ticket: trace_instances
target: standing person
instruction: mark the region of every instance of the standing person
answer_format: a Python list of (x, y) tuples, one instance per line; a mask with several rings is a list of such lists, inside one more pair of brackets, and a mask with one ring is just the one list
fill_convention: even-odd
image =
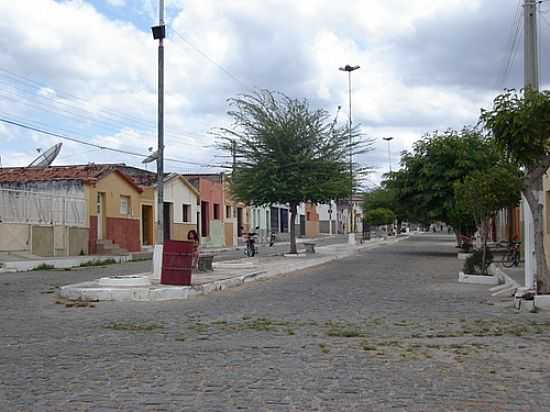
[(194, 243), (193, 253), (192, 258), (192, 268), (195, 269), (198, 267), (198, 262), (200, 253), (199, 249), (200, 239), (196, 230), (190, 230), (188, 233), (187, 237), (189, 241), (193, 241)]

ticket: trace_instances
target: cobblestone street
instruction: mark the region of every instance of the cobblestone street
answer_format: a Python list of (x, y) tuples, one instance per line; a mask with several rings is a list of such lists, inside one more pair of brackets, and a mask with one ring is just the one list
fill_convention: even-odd
[(85, 307), (56, 305), (55, 287), (114, 273), (133, 273), (148, 270), (150, 261), (79, 270), (0, 274), (0, 411), (183, 411), (327, 411), (331, 410), (384, 411), (388, 410), (427, 411), (537, 411), (550, 410), (550, 313), (515, 313), (510, 301), (490, 301), (487, 286), (459, 284), (456, 279), (460, 266), (451, 237), (422, 234), (391, 245), (363, 251), (360, 255), (312, 269), (269, 280), (250, 283), (242, 287), (185, 301), (152, 303), (101, 303)]

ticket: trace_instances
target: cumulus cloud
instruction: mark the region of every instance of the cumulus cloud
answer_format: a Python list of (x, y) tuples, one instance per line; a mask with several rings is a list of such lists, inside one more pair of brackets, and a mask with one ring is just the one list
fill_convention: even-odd
[[(346, 64), (358, 64), (362, 68), (352, 74), (353, 118), (376, 142), (375, 150), (361, 159), (378, 168), (376, 180), (387, 169), (388, 157), (384, 136), (394, 136), (391, 146), (392, 163), (396, 168), (400, 151), (409, 149), (414, 141), (430, 130), (474, 124), (477, 120), (480, 107), (487, 106), (499, 88), (521, 85), (520, 53), (504, 85), (496, 81), (510, 52), (507, 38), (517, 4), (516, 0), (502, 0), (497, 8), (492, 0), (389, 0), (381, 2), (314, 0), (232, 0), (167, 0), (168, 37), (165, 42), (166, 62), (166, 145), (169, 156), (211, 164), (223, 161), (212, 148), (213, 138), (207, 133), (211, 128), (228, 125), (226, 98), (258, 88), (279, 90), (293, 97), (307, 97), (316, 106), (335, 112), (338, 105), (342, 105), (342, 118), (347, 116), (348, 86), (346, 74), (337, 69)], [(156, 147), (156, 43), (152, 38), (149, 25), (136, 27), (138, 19), (123, 20), (99, 13), (90, 1), (35, 0), (0, 4), (0, 49), (0, 68), (39, 82), (41, 87), (29, 85), (0, 70), (0, 111), (47, 128), (68, 133), (115, 147), (147, 154), (147, 147)], [(138, 165), (141, 160), (67, 144), (60, 158), (66, 161), (124, 161)], [(153, 23), (158, 17), (158, 1), (101, 0)], [(31, 149), (27, 133), (9, 127), (9, 132), (18, 142), (3, 147), (9, 154)], [(167, 163), (176, 172), (194, 167)], [(548, 43), (550, 30), (541, 29), (543, 44)]]

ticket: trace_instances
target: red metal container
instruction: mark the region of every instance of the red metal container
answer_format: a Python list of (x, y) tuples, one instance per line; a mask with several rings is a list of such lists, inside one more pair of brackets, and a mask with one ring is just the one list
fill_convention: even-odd
[(191, 285), (191, 278), (193, 263), (193, 256), (195, 247), (195, 243), (192, 241), (187, 241), (165, 240), (163, 248), (163, 256), (161, 278), (161, 284), (178, 285), (183, 285), (187, 286)]

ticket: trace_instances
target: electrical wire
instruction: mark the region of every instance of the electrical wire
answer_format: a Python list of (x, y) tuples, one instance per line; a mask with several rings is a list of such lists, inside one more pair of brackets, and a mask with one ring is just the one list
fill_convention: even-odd
[(510, 34), (508, 43), (510, 44), (510, 52), (507, 57), (502, 74), (498, 79), (497, 77), (496, 88), (499, 89), (503, 87), (506, 81), (509, 73), (514, 64), (517, 53), (519, 46), (519, 41), (518, 41), (521, 25), (521, 19), (522, 13), (521, 0), (519, 0), (514, 14), (512, 27)]
[(215, 66), (225, 74), (233, 80), (243, 86), (247, 89), (254, 90), (258, 88), (243, 81), (220, 64), (218, 63), (201, 50), (182, 35), (172, 27), (169, 29), (178, 37), (196, 52)]
[[(80, 144), (100, 149), (124, 154), (137, 157), (146, 158), (150, 156), (139, 153), (126, 150), (111, 148), (111, 147), (88, 142), (78, 138), (72, 137), (49, 131), (25, 124), (1, 117), (0, 118), (0, 122), (32, 131)], [(171, 158), (164, 158), (165, 161), (210, 168), (218, 168), (223, 166), (218, 165), (214, 165)]]

